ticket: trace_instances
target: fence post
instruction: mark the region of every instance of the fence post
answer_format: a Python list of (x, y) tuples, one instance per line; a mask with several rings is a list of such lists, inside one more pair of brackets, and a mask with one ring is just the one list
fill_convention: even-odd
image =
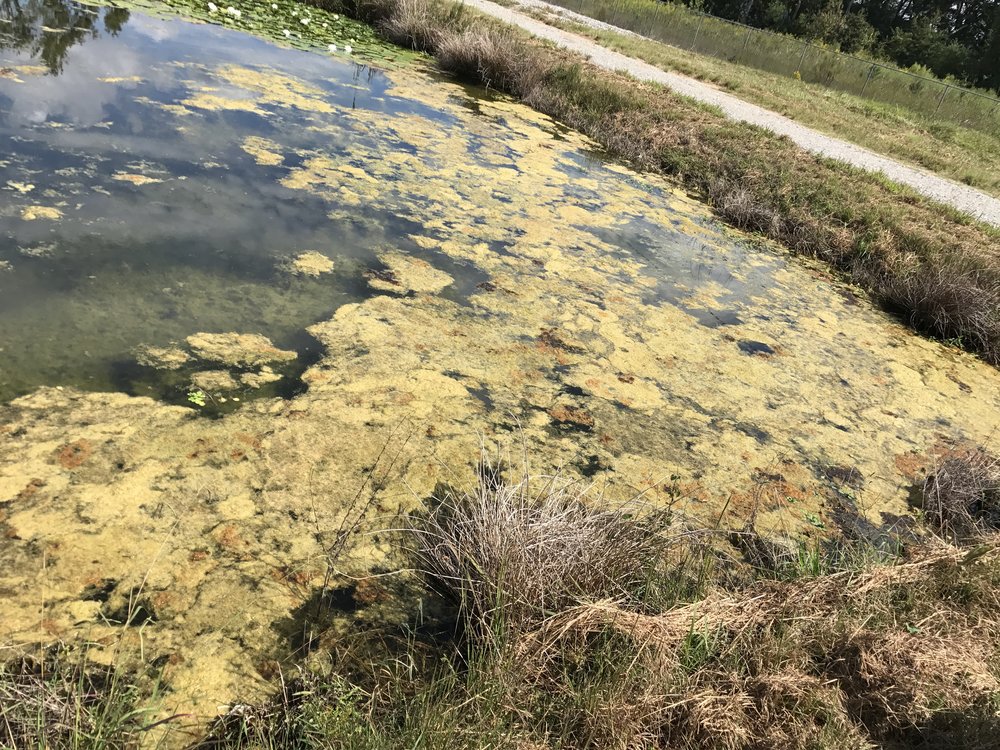
[(942, 94), (938, 101), (934, 114), (936, 115), (939, 111), (945, 97), (948, 92), (948, 88), (949, 88), (946, 84), (942, 84), (943, 88)]
[(872, 79), (876, 67), (873, 63), (870, 68), (864, 85), (859, 96), (863, 98), (868, 85)]
[(809, 45), (808, 41), (804, 41), (803, 44), (802, 50), (796, 71), (799, 72), (801, 78), (802, 67), (807, 50)]
[(693, 51), (695, 49), (697, 41), (705, 19), (705, 15), (702, 14), (691, 45), (689, 49)]
[(745, 39), (744, 44), (740, 53), (737, 57), (737, 61), (741, 60), (743, 55), (746, 51), (749, 43), (750, 38), (753, 28), (748, 28), (747, 35)]

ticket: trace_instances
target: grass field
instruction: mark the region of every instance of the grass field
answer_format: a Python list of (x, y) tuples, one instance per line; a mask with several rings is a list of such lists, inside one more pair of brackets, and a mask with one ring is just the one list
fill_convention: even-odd
[(954, 86), (946, 90), (939, 80), (926, 75), (914, 76), (887, 63), (873, 65), (873, 61), (842, 54), (820, 45), (811, 45), (796, 37), (753, 29), (721, 19), (696, 13), (682, 5), (648, 0), (552, 0), (555, 4), (656, 40), (697, 53), (783, 76), (817, 84), (830, 89), (858, 95), (863, 93), (868, 101), (902, 107), (914, 115), (928, 117), (935, 121), (982, 130), (996, 135), (1000, 134), (1000, 112), (997, 108), (997, 98), (993, 93)]
[(568, 20), (556, 14), (533, 11), (525, 7), (524, 11), (558, 27), (582, 35), (623, 54), (643, 60), (664, 70), (676, 72), (716, 84), (741, 98), (826, 133), (1000, 197), (1000, 174), (994, 155), (1000, 153), (1000, 126), (992, 131), (966, 127), (896, 105), (858, 97), (852, 94), (690, 51), (644, 38), (591, 28)]

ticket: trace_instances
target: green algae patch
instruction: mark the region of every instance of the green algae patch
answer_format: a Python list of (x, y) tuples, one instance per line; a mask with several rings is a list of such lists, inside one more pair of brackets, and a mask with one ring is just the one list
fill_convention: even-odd
[(177, 347), (142, 346), (138, 348), (135, 355), (137, 363), (143, 366), (166, 370), (178, 370), (192, 360), (190, 354), (184, 350)]
[(256, 136), (248, 136), (242, 143), (242, 149), (252, 156), (253, 156), (257, 164), (264, 166), (275, 166), (283, 163), (284, 159), (283, 155), (279, 152), (280, 146), (274, 142), (268, 139)]
[(317, 251), (307, 251), (298, 254), (281, 265), (287, 272), (297, 275), (315, 278), (332, 272), (335, 265), (334, 261), (326, 255)]
[(20, 216), (24, 221), (46, 220), (54, 221), (63, 218), (63, 213), (60, 208), (49, 206), (32, 205), (24, 207), (21, 211)]
[(379, 261), (385, 266), (385, 270), (369, 271), (367, 274), (369, 286), (376, 290), (400, 293), (414, 292), (419, 293), (437, 293), (453, 283), (453, 278), (445, 272), (436, 269), (428, 262), (420, 258), (416, 258), (396, 252), (385, 252), (378, 255)]

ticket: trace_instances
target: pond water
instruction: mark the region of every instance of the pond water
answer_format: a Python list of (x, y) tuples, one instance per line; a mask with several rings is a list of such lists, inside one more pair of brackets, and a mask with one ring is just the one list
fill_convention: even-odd
[[(443, 481), (461, 485), (472, 477), (481, 443), (507, 443), (536, 470), (583, 478), (615, 500), (641, 494), (715, 523), (741, 524), (752, 513), (764, 529), (796, 536), (831, 533), (840, 525), (868, 534), (908, 513), (907, 496), (927, 466), (956, 445), (988, 441), (1000, 423), (999, 373), (973, 357), (916, 336), (818, 267), (725, 228), (697, 201), (656, 176), (639, 174), (605, 159), (596, 144), (536, 111), (440, 77), (420, 58), (382, 48), (367, 31), (331, 15), (281, 2), (275, 43), (236, 29), (153, 14), (32, 0), (33, 17), (0, 25), (0, 561), (0, 641), (107, 636), (125, 606), (138, 600), (152, 621), (142, 632), (143, 653), (162, 662), (172, 710), (206, 716), (233, 698), (267, 688), (265, 661), (286, 658), (298, 614), (326, 580), (326, 550), (352, 522), (351, 499), (378, 487), (370, 506), (384, 518), (413, 506)], [(364, 535), (345, 567), (358, 575), (385, 565), (390, 552), (377, 536)], [(321, 29), (319, 51), (283, 47), (292, 13)], [(241, 3), (239, 23), (250, 29), (271, 12), (270, 3)]]
[[(0, 401), (46, 383), (122, 391), (185, 403), (198, 362), (168, 371), (136, 363), (141, 346), (172, 347), (200, 331), (254, 331), (299, 354), (298, 366), (285, 366), (284, 393), (296, 389), (295, 376), (318, 355), (304, 327), (329, 317), (340, 305), (376, 294), (367, 277), (388, 270), (377, 256), (388, 248), (407, 257), (429, 257), (453, 279), (440, 294), (461, 301), (487, 277), (469, 260), (431, 251), (417, 242), (449, 237), (453, 232), (422, 232), (428, 218), (466, 212), (406, 183), (420, 170), (387, 168), (413, 161), (439, 173), (453, 159), (478, 168), (475, 179), (488, 180), (493, 169), (511, 176), (480, 197), (478, 227), (470, 225), (462, 240), (500, 254), (523, 234), (518, 205), (524, 198), (503, 191), (532, 189), (518, 177), (535, 166), (503, 142), (514, 136), (484, 92), (450, 90), (445, 108), (393, 87), (383, 72), (361, 63), (276, 47), (260, 39), (214, 27), (51, 1), (43, 9), (67, 8), (99, 30), (47, 62), (35, 45), (0, 53), (0, 138), (5, 144), (0, 180), (5, 198), (0, 213), (0, 348)], [(648, 297), (682, 302), (690, 286), (712, 281), (725, 286), (729, 308), (767, 287), (768, 263), (739, 279), (706, 241), (719, 241), (702, 231), (687, 232), (693, 217), (681, 211), (659, 224), (649, 218), (665, 201), (661, 186), (641, 184), (605, 165), (586, 147), (546, 166), (558, 170), (561, 185), (545, 199), (562, 201), (579, 213), (579, 241), (614, 249), (645, 264), (651, 274)], [(393, 121), (433, 128), (432, 134), (466, 131), (443, 153), (420, 142), (430, 134), (386, 125)], [(333, 262), (331, 272), (313, 275), (295, 270), (296, 255), (318, 252)], [(696, 312), (707, 326), (739, 320), (732, 309)], [(612, 198), (618, 184), (635, 200), (625, 213)], [(541, 134), (560, 142), (560, 127), (537, 122)], [(41, 31), (47, 20), (39, 16), (34, 29), (42, 41), (55, 34)], [(499, 212), (509, 214), (503, 232), (490, 219)], [(586, 216), (619, 213), (613, 222)]]

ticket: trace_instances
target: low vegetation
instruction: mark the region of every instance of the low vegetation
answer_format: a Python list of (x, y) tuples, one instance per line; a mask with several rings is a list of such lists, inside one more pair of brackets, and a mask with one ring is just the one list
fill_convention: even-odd
[[(798, 252), (825, 259), (920, 331), (974, 351), (992, 364), (1000, 364), (1000, 232), (872, 174), (808, 153), (765, 130), (726, 119), (716, 111), (656, 86), (596, 67), (507, 26), (466, 12), (452, 3), (433, 0), (358, 0), (346, 10), (380, 28), (393, 41), (438, 55), (439, 65), (469, 80), (486, 83), (594, 138), (613, 154), (637, 166), (675, 176), (688, 189), (704, 197), (725, 220), (738, 227), (758, 232)], [(339, 7), (340, 0), (313, 0), (323, 6)]]
[(149, 698), (148, 691), (139, 688), (139, 681), (116, 665), (104, 665), (90, 659), (87, 646), (75, 647), (56, 645), (39, 653), (15, 655), (0, 661), (0, 747), (22, 750), (87, 750), (101, 748), (112, 750), (137, 746), (140, 736), (154, 723), (143, 705)]
[(645, 61), (667, 71), (673, 71), (719, 85), (746, 100), (829, 134), (977, 188), (1000, 198), (1000, 172), (993, 166), (991, 155), (1000, 151), (1000, 117), (995, 118), (995, 129), (977, 129), (905, 107), (861, 97), (788, 75), (767, 72), (731, 61), (693, 52), (681, 46), (673, 46), (643, 37), (588, 27), (553, 13), (522, 8), (523, 12), (536, 16), (550, 24), (589, 38), (608, 48)]
[[(769, 73), (792, 77), (830, 89), (861, 95), (874, 102), (901, 106), (914, 113), (933, 117), (939, 122), (964, 125), (996, 134), (1000, 128), (994, 110), (996, 99), (992, 90), (969, 88), (974, 85), (997, 88), (1000, 70), (994, 60), (986, 60), (981, 52), (935, 43), (925, 35), (896, 33), (893, 45), (875, 44), (874, 29), (863, 30), (865, 14), (846, 11), (829, 3), (822, 8), (799, 2), (779, 19), (756, 16), (750, 26), (733, 24), (735, 6), (724, 7), (728, 1), (701, 0), (697, 3), (653, 2), (646, 0), (552, 0), (553, 3), (663, 42)], [(967, 25), (961, 32), (970, 46), (986, 46), (990, 30), (981, 8), (976, 11), (975, 30)], [(892, 2), (879, 5), (882, 38), (901, 31), (909, 21), (922, 25), (933, 19), (898, 16), (895, 25), (886, 25), (885, 12)], [(773, 0), (770, 9), (782, 4), (782, 0)], [(892, 59), (902, 64), (902, 70), (891, 63)], [(867, 0), (858, 0), (859, 11)], [(994, 43), (1000, 44), (1000, 35), (995, 35)], [(916, 14), (912, 6), (904, 13)], [(707, 16), (698, 11), (724, 16)], [(949, 85), (947, 90), (937, 76)]]
[(1000, 459), (980, 449), (961, 452), (943, 459), (926, 481), (923, 493), (923, 510), (930, 524), (940, 533), (958, 540), (967, 540), (989, 532), (1000, 531)]
[[(396, 538), (401, 557), (398, 576), (368, 580), (407, 614), (403, 625), (374, 622), (324, 643), (308, 669), (294, 669), (280, 679), (279, 691), (266, 702), (232, 706), (195, 748), (602, 748), (837, 749), (886, 747), (993, 748), (1000, 723), (1000, 537), (984, 525), (962, 544), (912, 536), (881, 547), (849, 540), (775, 557), (750, 553), (768, 543), (750, 526), (734, 534), (687, 528), (682, 518), (631, 503), (613, 507), (578, 485), (556, 478), (511, 477), (491, 470), (469, 492), (440, 491), (422, 514), (405, 519)], [(14, 747), (131, 747), (137, 745), (131, 693), (80, 673), (71, 664), (65, 677), (40, 679), (37, 667), (18, 662), (0, 673), (0, 696), (25, 695), (22, 711), (14, 714)], [(82, 734), (68, 743), (61, 727), (95, 727), (89, 706), (110, 706), (101, 710), (117, 734)], [(945, 491), (941, 469), (927, 482), (926, 495)], [(974, 472), (979, 460), (966, 457), (964, 466)], [(992, 522), (972, 509), (975, 522)]]

